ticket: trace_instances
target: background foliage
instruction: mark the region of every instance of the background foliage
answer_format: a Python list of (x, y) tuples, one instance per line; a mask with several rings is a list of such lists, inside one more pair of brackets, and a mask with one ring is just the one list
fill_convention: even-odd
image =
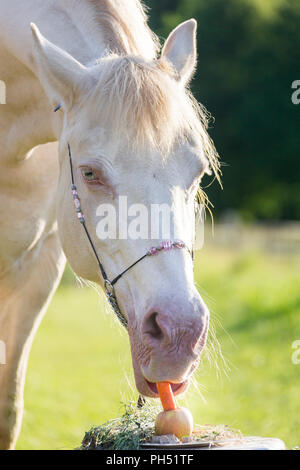
[(300, 0), (147, 0), (146, 4), (150, 7), (150, 22), (153, 29), (163, 38), (180, 22), (194, 16), (198, 22), (198, 44), (199, 64), (192, 88), (198, 100), (204, 104), (216, 119), (210, 132), (223, 161), (223, 192), (215, 183), (207, 191), (214, 204), (217, 215), (229, 208), (238, 211), (245, 219), (300, 219), (300, 164), (299, 151), (300, 105), (294, 105), (291, 100), (291, 83), (300, 78)]

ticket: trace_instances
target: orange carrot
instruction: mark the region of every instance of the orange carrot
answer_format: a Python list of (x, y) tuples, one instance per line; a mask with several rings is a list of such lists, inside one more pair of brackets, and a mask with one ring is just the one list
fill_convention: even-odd
[(164, 411), (175, 410), (176, 406), (171, 386), (169, 382), (160, 382), (156, 383), (157, 387), (161, 402), (164, 409)]

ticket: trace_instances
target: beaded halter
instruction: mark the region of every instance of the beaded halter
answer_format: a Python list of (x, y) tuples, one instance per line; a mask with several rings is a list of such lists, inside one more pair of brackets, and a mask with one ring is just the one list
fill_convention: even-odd
[(70, 145), (68, 143), (68, 150), (71, 174), (71, 185), (73, 198), (78, 220), (82, 225), (97, 260), (98, 264), (104, 283), (104, 288), (107, 299), (116, 315), (123, 326), (127, 329), (128, 325), (127, 319), (119, 307), (114, 287), (118, 280), (138, 263), (147, 257), (155, 256), (161, 252), (176, 249), (185, 249), (190, 253), (193, 259), (193, 253), (182, 240), (177, 240), (173, 241), (169, 240), (162, 241), (160, 245), (155, 247), (151, 247), (145, 254), (128, 267), (111, 281), (109, 279), (102, 263), (101, 262), (94, 244), (87, 228), (85, 218), (83, 213), (77, 188), (75, 184), (72, 157)]

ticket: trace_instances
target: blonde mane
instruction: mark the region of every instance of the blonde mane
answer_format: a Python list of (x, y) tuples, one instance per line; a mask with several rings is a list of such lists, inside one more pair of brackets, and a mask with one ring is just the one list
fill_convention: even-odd
[(141, 55), (149, 59), (155, 58), (159, 49), (159, 41), (156, 35), (152, 32), (147, 23), (146, 7), (138, 0), (87, 0), (94, 8), (96, 20), (101, 26), (107, 43), (111, 51), (119, 54), (136, 55)]
[(156, 147), (163, 154), (169, 153), (173, 146), (181, 140), (196, 136), (200, 139), (204, 153), (215, 176), (219, 179), (220, 167), (218, 155), (212, 141), (207, 132), (209, 116), (204, 107), (197, 103), (188, 88), (183, 87), (178, 81), (175, 70), (167, 60), (157, 58), (159, 44), (157, 39), (148, 26), (145, 11), (139, 0), (86, 0), (94, 6), (97, 17), (103, 28), (111, 51), (101, 62), (99, 81), (90, 98), (90, 105), (94, 107), (102, 122), (106, 122), (117, 136), (127, 136), (131, 145), (145, 146), (149, 144)]

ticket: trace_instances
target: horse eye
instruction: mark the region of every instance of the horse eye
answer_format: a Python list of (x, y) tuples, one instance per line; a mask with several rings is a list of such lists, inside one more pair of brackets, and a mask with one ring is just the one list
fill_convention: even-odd
[(90, 169), (82, 169), (82, 174), (85, 180), (89, 182), (93, 181), (97, 181), (98, 179), (95, 173)]

